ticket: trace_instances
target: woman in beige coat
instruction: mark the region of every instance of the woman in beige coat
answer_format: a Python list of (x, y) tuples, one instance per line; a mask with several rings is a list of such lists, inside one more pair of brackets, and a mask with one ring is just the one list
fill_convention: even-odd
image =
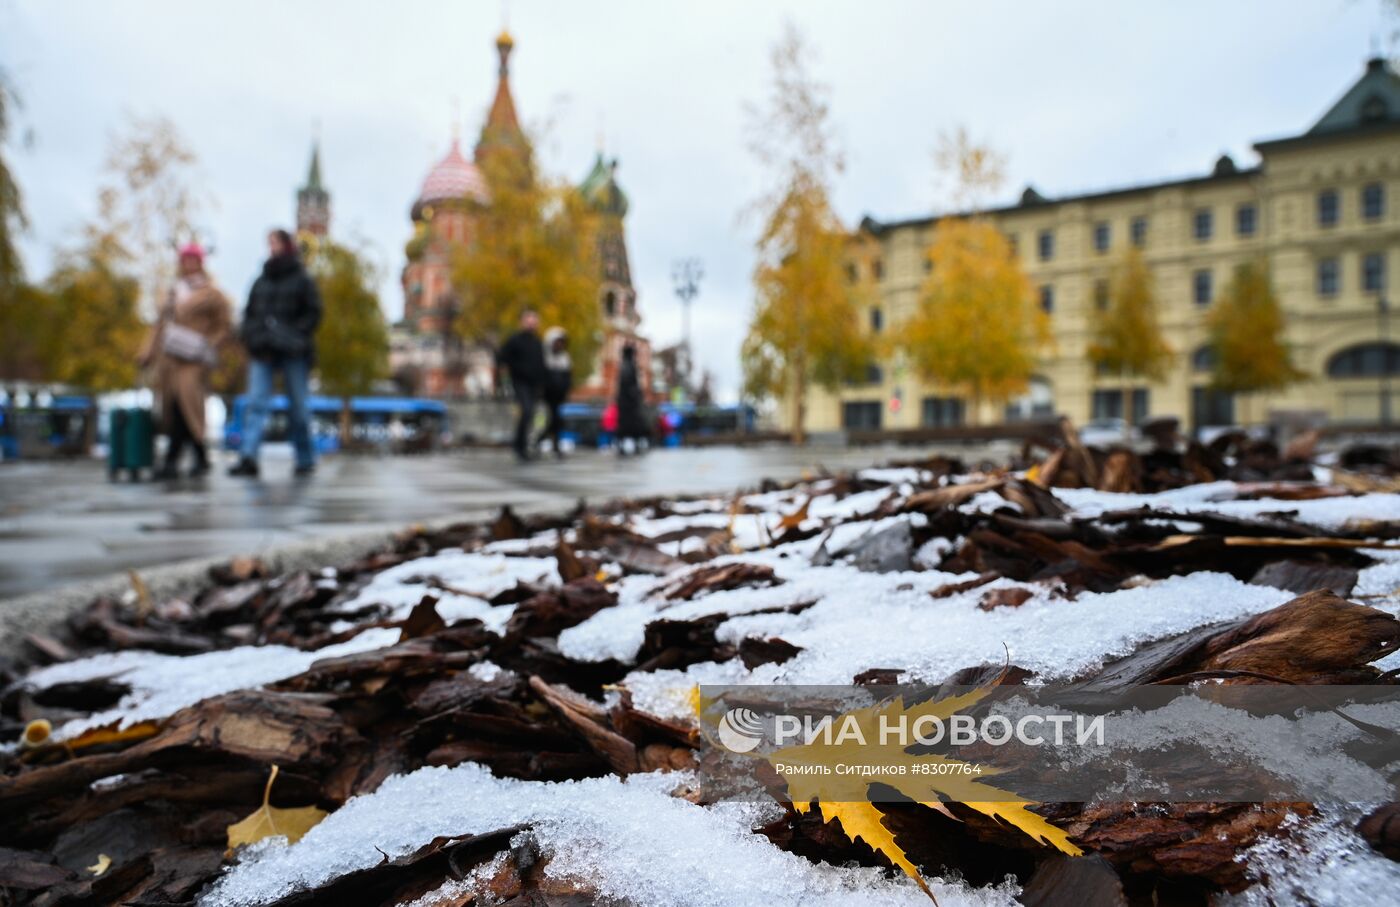
[(161, 423), (169, 441), (163, 467), (157, 474), (162, 478), (176, 478), (180, 459), (186, 445), (194, 449), (195, 463), (190, 474), (195, 477), (209, 472), (209, 464), (205, 441), (205, 407), (211, 371), (217, 365), (220, 349), (230, 340), (232, 328), (232, 305), (204, 270), (204, 250), (195, 243), (179, 249), (179, 275), (142, 353), (142, 365), (155, 368), (155, 392), (159, 402)]

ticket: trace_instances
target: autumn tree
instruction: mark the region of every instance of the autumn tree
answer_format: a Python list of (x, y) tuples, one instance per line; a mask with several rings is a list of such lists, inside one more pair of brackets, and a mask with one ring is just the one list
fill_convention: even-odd
[(369, 394), (378, 380), (387, 376), (389, 349), (388, 328), (375, 288), (378, 282), (377, 270), (362, 254), (349, 247), (321, 238), (307, 247), (307, 265), (320, 290), (324, 314), (317, 332), (317, 369), (321, 387), (325, 392), (342, 399), (340, 426), (342, 445), (348, 445), (350, 438), (352, 396)]
[(146, 119), (131, 118), (124, 131), (111, 139), (105, 165), (106, 179), (99, 191), (99, 221), (102, 229), (117, 238), (125, 248), (140, 279), (146, 311), (153, 311), (160, 293), (174, 281), (176, 261), (174, 247), (198, 237), (197, 219), (212, 200), (197, 188), (196, 159), (171, 121), (160, 116)]
[(1120, 376), (1126, 433), (1129, 428), (1130, 381), (1135, 375), (1159, 382), (1165, 378), (1174, 354), (1164, 337), (1159, 323), (1156, 297), (1151, 274), (1139, 250), (1130, 248), (1113, 273), (1110, 284), (1108, 309), (1097, 318), (1087, 354), (1090, 362), (1101, 372)]
[(1002, 233), (985, 219), (949, 217), (938, 221), (928, 255), (932, 268), (921, 290), (916, 310), (900, 332), (899, 341), (914, 367), (927, 379), (968, 394), (970, 419), (975, 422), (982, 400), (1004, 401), (1026, 390), (1036, 365), (1039, 351), (1050, 339), (1048, 318), (1033, 299), (1030, 284)]
[(1265, 262), (1257, 261), (1238, 265), (1230, 282), (1208, 318), (1210, 344), (1214, 351), (1213, 387), (1224, 392), (1247, 394), (1281, 389), (1307, 376), (1292, 363), (1290, 350), (1284, 338), (1285, 320)]
[(496, 345), (515, 330), (521, 314), (528, 309), (537, 312), (544, 327), (559, 326), (567, 332), (576, 379), (586, 376), (592, 368), (602, 337), (602, 317), (598, 294), (598, 267), (595, 220), (573, 186), (544, 178), (537, 169), (531, 144), (521, 136), (492, 143), (486, 136), (487, 151), (478, 158), (489, 189), (489, 202), (476, 214), (474, 233), (454, 264), (453, 285), (462, 303), (455, 327), (466, 340)]
[(827, 87), (814, 80), (807, 70), (808, 51), (800, 32), (789, 22), (783, 37), (772, 49), (773, 87), (765, 106), (750, 110), (750, 149), (769, 172), (776, 188), (755, 204), (763, 223), (757, 244), (758, 262), (754, 273), (755, 303), (742, 349), (745, 393), (752, 398), (784, 397), (790, 408), (794, 442), (804, 442), (806, 395), (814, 385), (834, 391), (844, 381), (858, 377), (868, 365), (874, 352), (860, 325), (860, 288), (848, 280), (845, 264), (849, 238), (829, 202), (832, 184), (843, 163), (832, 139)]
[(24, 273), (17, 245), (17, 236), (27, 225), (21, 193), (4, 152), (9, 139), (15, 97), (5, 72), (0, 69), (0, 304), (8, 305), (14, 301), (11, 295), (23, 281)]
[(1006, 161), (1005, 155), (990, 146), (973, 140), (966, 127), (960, 126), (955, 129), (941, 131), (934, 152), (934, 164), (940, 186), (945, 186), (954, 211), (980, 211), (989, 194), (998, 190), (1004, 181)]
[(137, 377), (136, 358), (147, 328), (139, 315), (140, 284), (130, 271), (130, 259), (120, 242), (110, 233), (91, 229), (80, 247), (62, 253), (55, 268), (44, 284), (42, 323), (35, 327), (46, 363), (45, 374), (51, 380), (81, 387), (97, 393), (132, 387)]

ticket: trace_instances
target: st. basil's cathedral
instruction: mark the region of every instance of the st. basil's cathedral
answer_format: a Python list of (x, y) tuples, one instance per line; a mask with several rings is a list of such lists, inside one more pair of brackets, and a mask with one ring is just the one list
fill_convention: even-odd
[[(494, 392), (494, 354), (490, 345), (461, 338), (454, 327), (463, 302), (452, 286), (453, 263), (462, 247), (473, 239), (482, 207), (490, 204), (487, 181), (480, 167), (483, 150), (492, 142), (528, 142), (519, 122), (509, 84), (509, 58), (514, 45), (510, 34), (502, 33), (495, 42), (499, 57), (498, 81), (494, 98), (471, 158), (464, 153), (455, 135), (447, 154), (428, 172), (410, 212), (415, 233), (406, 248), (408, 262), (402, 272), (404, 309), (402, 321), (393, 328), (390, 368), (396, 383), (406, 393), (448, 398), (488, 396)], [(594, 368), (575, 388), (573, 399), (599, 401), (612, 397), (622, 348), (629, 343), (636, 348), (643, 387), (650, 395), (652, 359), (650, 343), (638, 333), (640, 322), (625, 242), (624, 221), (629, 202), (616, 180), (617, 160), (608, 161), (599, 153), (591, 171), (577, 189), (599, 220), (599, 276), (598, 299), (603, 314), (604, 336)]]

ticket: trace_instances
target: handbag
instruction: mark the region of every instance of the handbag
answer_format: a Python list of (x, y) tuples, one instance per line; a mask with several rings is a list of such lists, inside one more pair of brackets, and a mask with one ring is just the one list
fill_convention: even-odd
[(182, 361), (209, 364), (213, 358), (210, 346), (203, 336), (195, 330), (177, 324), (166, 322), (162, 334), (162, 353)]

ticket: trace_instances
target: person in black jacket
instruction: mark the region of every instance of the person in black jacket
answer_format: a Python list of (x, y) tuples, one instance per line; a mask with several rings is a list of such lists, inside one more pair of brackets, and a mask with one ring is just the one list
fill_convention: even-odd
[(529, 433), (547, 376), (543, 344), (538, 333), (539, 317), (533, 310), (527, 310), (521, 314), (519, 329), (502, 345), (497, 354), (497, 366), (508, 371), (519, 411), (513, 446), (517, 458), (523, 462), (530, 460)]
[(249, 356), (248, 405), (245, 414), (239, 462), (230, 471), (231, 475), (258, 476), (258, 451), (266, 424), (275, 376), (280, 371), (288, 401), (290, 432), (296, 459), (295, 473), (300, 476), (312, 474), (315, 463), (309, 412), (309, 378), (314, 359), (314, 337), (322, 315), (321, 299), (316, 283), (303, 266), (293, 237), (285, 230), (273, 230), (268, 237), (270, 255), (249, 294), (240, 333)]
[(568, 347), (566, 331), (560, 327), (552, 327), (546, 331), (544, 339), (546, 371), (546, 378), (543, 388), (543, 396), (548, 420), (545, 428), (536, 442), (537, 446), (546, 438), (550, 439), (556, 457), (562, 458), (561, 437), (562, 425), (561, 408), (572, 388), (572, 365)]
[(618, 451), (620, 455), (643, 451), (650, 432), (639, 376), (635, 346), (628, 344), (623, 347), (617, 382), (616, 402), (618, 417), (617, 435), (619, 440)]

